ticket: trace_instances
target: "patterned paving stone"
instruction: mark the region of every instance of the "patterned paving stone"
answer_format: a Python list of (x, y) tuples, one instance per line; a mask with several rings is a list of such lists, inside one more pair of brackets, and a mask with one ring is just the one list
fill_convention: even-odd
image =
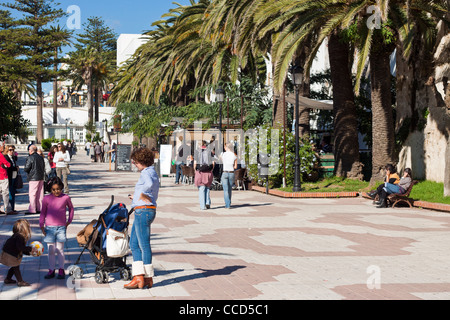
[[(450, 240), (450, 214), (419, 209), (377, 209), (367, 200), (358, 198), (330, 199), (286, 199), (252, 191), (233, 191), (233, 209), (225, 209), (222, 191), (212, 191), (212, 209), (204, 211), (199, 210), (197, 189), (193, 186), (175, 185), (171, 176), (162, 180), (157, 217), (152, 227), (152, 243), (155, 271), (155, 286), (149, 290), (125, 290), (118, 274), (111, 274), (109, 283), (99, 285), (94, 281), (95, 267), (87, 251), (82, 255), (80, 265), (86, 274), (77, 282), (44, 278), (48, 267), (47, 252), (40, 258), (25, 257), (21, 267), (24, 278), (33, 285), (27, 289), (2, 283), (8, 269), (0, 264), (0, 300), (9, 300), (385, 300), (389, 299), (426, 300), (446, 300), (450, 298), (450, 253), (446, 245)], [(75, 157), (71, 167), (71, 197), (76, 209), (74, 222), (68, 229), (68, 241), (66, 245), (66, 266), (75, 263), (82, 250), (76, 241), (76, 234), (105, 210), (114, 195), (115, 201), (130, 205), (127, 195), (132, 193), (139, 173), (108, 172), (108, 164), (90, 163), (86, 156), (80, 154)], [(6, 240), (16, 219), (25, 218), (32, 224), (33, 240), (42, 241), (37, 216), (24, 216), (27, 206), (27, 183), (18, 197), (18, 209), (22, 212), (16, 216), (0, 216), (0, 244)], [(131, 265), (133, 257), (129, 256), (126, 261)], [(20, 160), (23, 166), (25, 159), (23, 154)]]

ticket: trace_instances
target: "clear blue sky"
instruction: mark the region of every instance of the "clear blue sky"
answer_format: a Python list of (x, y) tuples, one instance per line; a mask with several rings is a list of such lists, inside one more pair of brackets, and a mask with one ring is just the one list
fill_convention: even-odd
[[(151, 24), (155, 21), (159, 20), (163, 14), (168, 12), (172, 8), (178, 7), (172, 0), (133, 0), (129, 1), (123, 0), (59, 0), (55, 1), (60, 3), (60, 8), (66, 11), (69, 6), (74, 5), (78, 6), (81, 11), (81, 23), (86, 22), (88, 17), (97, 16), (103, 18), (107, 25), (114, 30), (117, 34), (126, 33), (140, 33), (151, 29)], [(179, 0), (175, 2), (181, 5), (190, 5), (190, 0)]]
[[(97, 16), (102, 18), (108, 26), (112, 29), (119, 35), (123, 33), (134, 34), (139, 34), (152, 29), (151, 24), (160, 19), (162, 15), (168, 12), (172, 8), (179, 7), (171, 0), (114, 0), (55, 0), (55, 3), (60, 3), (59, 7), (66, 12), (69, 6), (75, 5), (79, 7), (80, 11), (81, 25), (85, 23), (89, 17)], [(190, 5), (190, 0), (179, 0), (175, 2), (181, 5)], [(51, 89), (51, 85), (46, 84), (43, 89), (47, 94)], [(60, 22), (61, 26), (66, 25), (67, 19)], [(7, 0), (3, 2), (13, 3), (13, 0)], [(75, 30), (75, 34), (81, 30)]]

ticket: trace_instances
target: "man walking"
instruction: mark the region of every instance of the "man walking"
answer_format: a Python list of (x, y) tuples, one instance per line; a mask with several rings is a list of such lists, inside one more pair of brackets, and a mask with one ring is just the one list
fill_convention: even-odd
[(2, 214), (8, 213), (9, 208), (9, 184), (7, 170), (10, 166), (10, 163), (4, 158), (3, 153), (4, 148), (3, 144), (0, 144), (0, 195), (2, 195), (4, 208), (4, 212), (0, 211), (1, 215)]
[(41, 207), (44, 196), (44, 188), (45, 165), (44, 158), (37, 153), (37, 147), (33, 144), (29, 149), (29, 157), (27, 158), (24, 170), (28, 175), (29, 187), (29, 199), (30, 203), (29, 207), (28, 214), (40, 214)]

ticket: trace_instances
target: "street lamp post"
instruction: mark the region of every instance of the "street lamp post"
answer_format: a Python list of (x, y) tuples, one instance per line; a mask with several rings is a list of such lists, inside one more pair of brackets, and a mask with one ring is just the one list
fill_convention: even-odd
[(220, 109), (219, 112), (219, 147), (218, 145), (219, 150), (216, 150), (216, 153), (220, 155), (222, 153), (223, 149), (222, 127), (222, 106), (225, 99), (225, 91), (220, 85), (216, 91), (216, 101), (219, 102)]
[(300, 137), (299, 136), (299, 87), (303, 81), (303, 74), (304, 70), (301, 66), (295, 65), (291, 67), (291, 72), (293, 81), (295, 88), (295, 95), (296, 99), (295, 108), (295, 151), (294, 174), (294, 181), (293, 192), (297, 192), (301, 191), (300, 163), (299, 150), (299, 141)]

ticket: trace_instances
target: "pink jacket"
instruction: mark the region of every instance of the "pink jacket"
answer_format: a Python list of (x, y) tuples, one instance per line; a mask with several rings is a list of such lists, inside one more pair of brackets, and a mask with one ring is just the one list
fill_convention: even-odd
[(12, 165), (7, 161), (3, 155), (3, 154), (0, 153), (0, 180), (4, 180), (9, 178), (8, 177), (7, 170), (3, 168), (3, 165), (7, 167), (8, 168)]

